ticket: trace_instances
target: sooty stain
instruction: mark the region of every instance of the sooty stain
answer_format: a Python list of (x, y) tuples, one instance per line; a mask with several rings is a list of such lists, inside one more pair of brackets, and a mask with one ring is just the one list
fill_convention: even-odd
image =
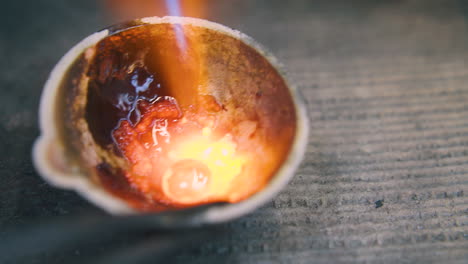
[(377, 200), (375, 203), (375, 208), (379, 208), (383, 206), (384, 204), (384, 199), (380, 200)]

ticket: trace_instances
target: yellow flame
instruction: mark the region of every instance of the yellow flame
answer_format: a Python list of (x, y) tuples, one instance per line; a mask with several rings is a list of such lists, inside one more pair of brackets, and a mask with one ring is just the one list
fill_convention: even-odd
[(168, 196), (177, 202), (184, 203), (196, 203), (203, 202), (204, 199), (222, 199), (228, 196), (232, 180), (241, 173), (242, 168), (246, 161), (246, 158), (236, 153), (236, 143), (232, 140), (232, 136), (228, 134), (216, 141), (210, 139), (211, 132), (209, 128), (204, 128), (201, 136), (193, 137), (182, 142), (169, 153), (169, 158), (175, 162), (182, 160), (195, 160), (200, 162), (207, 166), (210, 171), (210, 178), (206, 192), (204, 192), (197, 197), (190, 197), (190, 201), (184, 198), (175, 197), (168, 193), (167, 182), (169, 175), (163, 179), (163, 189)]

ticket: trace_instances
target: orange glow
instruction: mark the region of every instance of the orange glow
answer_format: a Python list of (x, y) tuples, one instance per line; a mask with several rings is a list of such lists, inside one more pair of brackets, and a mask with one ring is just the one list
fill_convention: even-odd
[[(208, 100), (205, 95), (202, 105), (196, 112), (188, 111), (182, 114), (175, 99), (171, 97), (166, 97), (151, 104), (142, 101), (139, 105), (142, 116), (140, 121), (134, 127), (126, 120), (121, 121), (119, 125), (113, 132), (114, 139), (119, 149), (128, 161), (130, 166), (125, 175), (129, 182), (151, 200), (156, 201), (163, 201), (168, 204), (175, 204), (181, 206), (187, 206), (216, 201), (236, 202), (244, 197), (245, 193), (233, 192), (233, 182), (244, 174), (245, 165), (249, 160), (246, 155), (238, 150), (238, 144), (232, 134), (228, 133), (215, 135), (212, 128), (216, 122), (212, 112), (206, 113), (206, 109), (217, 109), (214, 99)], [(247, 137), (252, 134), (255, 128), (251, 127), (246, 130), (244, 125), (237, 126)], [(246, 186), (245, 191), (250, 187)], [(204, 123), (204, 127), (199, 126)]]
[[(105, 4), (112, 16), (119, 20), (126, 20), (151, 16), (160, 16), (177, 15), (175, 14), (171, 14), (167, 6), (166, 0), (105, 0)], [(216, 0), (176, 0), (179, 2), (183, 16), (202, 18), (206, 19), (209, 15), (208, 11), (208, 7), (212, 5)]]

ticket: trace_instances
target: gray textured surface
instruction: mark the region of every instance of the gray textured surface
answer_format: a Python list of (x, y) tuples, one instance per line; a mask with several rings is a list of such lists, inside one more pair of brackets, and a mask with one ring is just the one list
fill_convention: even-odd
[[(439, 263), (468, 263), (468, 77), (468, 8), (465, 1), (308, 1), (248, 1), (234, 12), (230, 12), (229, 3), (220, 4), (222, 12), (212, 19), (249, 34), (273, 51), (285, 65), (309, 102), (311, 135), (305, 161), (292, 182), (275, 200), (251, 215), (225, 225), (228, 236), (220, 240), (203, 243), (182, 251), (175, 260), (180, 263)], [(31, 219), (73, 214), (93, 208), (75, 194), (51, 188), (36, 175), (30, 161), (30, 147), (38, 133), (36, 111), (41, 88), (49, 71), (62, 54), (83, 37), (107, 24), (102, 8), (91, 1), (47, 1), (4, 3), (0, 44), (0, 80), (1, 84), (0, 125), (0, 226), (16, 225)]]

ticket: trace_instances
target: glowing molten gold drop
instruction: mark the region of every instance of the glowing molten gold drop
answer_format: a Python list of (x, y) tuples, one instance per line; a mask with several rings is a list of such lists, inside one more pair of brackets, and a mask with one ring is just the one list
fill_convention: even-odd
[(170, 159), (174, 161), (174, 165), (166, 171), (163, 177), (163, 190), (167, 196), (175, 202), (183, 204), (194, 204), (215, 199), (229, 200), (229, 192), (230, 184), (235, 177), (241, 173), (242, 167), (245, 162), (245, 158), (236, 154), (236, 145), (233, 141), (229, 133), (220, 140), (214, 141), (209, 138), (210, 133), (210, 129), (203, 129), (203, 135), (198, 137), (193, 137), (182, 142), (169, 153)]
[(199, 200), (202, 198), (207, 196), (208, 192), (208, 187), (210, 183), (211, 172), (209, 171), (208, 167), (199, 161), (193, 160), (181, 160), (173, 165), (166, 173), (164, 189), (168, 196), (177, 201), (183, 203), (189, 203), (194, 200)]

